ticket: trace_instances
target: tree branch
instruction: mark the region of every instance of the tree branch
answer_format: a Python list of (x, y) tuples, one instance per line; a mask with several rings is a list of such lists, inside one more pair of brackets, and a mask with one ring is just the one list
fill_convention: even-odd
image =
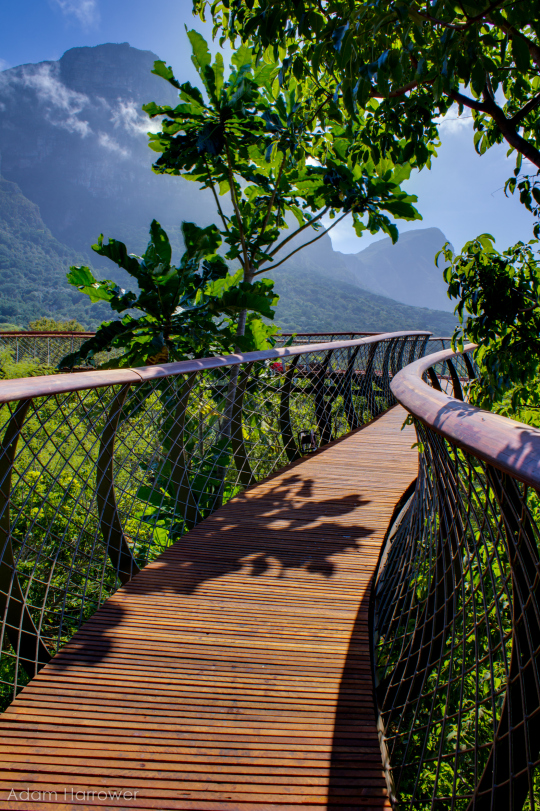
[[(314, 217), (302, 226), (297, 229), (291, 235), (286, 238), (269, 254), (272, 259), (278, 251), (282, 249), (282, 247), (304, 230), (320, 219), (330, 208), (330, 206), (326, 206), (316, 217)], [(259, 267), (263, 264), (270, 260), (265, 258), (258, 266)]]
[(213, 193), (214, 197), (218, 210), (220, 216), (224, 225), (226, 231), (229, 232), (229, 227), (223, 212), (213, 183), (211, 177), (206, 157), (204, 159), (207, 172), (208, 180), (209, 180), (211, 189)]
[(496, 0), (486, 9), (474, 17), (469, 17), (464, 13), (467, 18), (467, 22), (460, 24), (452, 23), (434, 17), (427, 12), (417, 12), (420, 17), (437, 25), (455, 30), (465, 30), (475, 23), (483, 19), (498, 7), (504, 4), (505, 0)]
[(494, 26), (499, 28), (512, 37), (519, 38), (527, 44), (531, 57), (539, 69), (540, 67), (540, 47), (530, 40), (520, 31), (511, 25), (505, 24), (504, 20), (497, 20), (490, 17), (489, 20)]
[(225, 144), (228, 162), (227, 164), (231, 194), (231, 198), (237, 219), (239, 232), (244, 258), (244, 277), (248, 282), (249, 280), (246, 276), (251, 276), (250, 269), (249, 255), (247, 249), (243, 227), (235, 189), (233, 172), (232, 171), (232, 163), (229, 145), (227, 140), (225, 137)]
[(256, 271), (253, 275), (256, 276), (274, 269), (278, 267), (298, 252), (317, 241), (324, 236), (345, 218), (345, 217), (352, 212), (347, 212), (340, 217), (330, 226), (326, 230), (319, 234), (313, 239), (305, 243), (293, 251), (281, 260), (278, 262), (265, 269)]
[(487, 112), (486, 104), (470, 98), (466, 96), (455, 90), (451, 90), (448, 94), (452, 99), (459, 104), (466, 106), (479, 112)]
[(257, 249), (266, 229), (274, 203), (278, 188), (286, 161), (286, 154), (284, 154), (279, 170), (268, 207), (261, 229), (259, 237), (255, 243), (253, 254)]
[(484, 104), (484, 112), (492, 118), (497, 125), (506, 141), (532, 163), (540, 169), (540, 151), (519, 134), (511, 119), (507, 119), (503, 111), (496, 103), (489, 93), (489, 88), (486, 86), (483, 92)]
[(513, 126), (518, 126), (525, 117), (533, 110), (540, 105), (540, 93), (528, 101), (509, 121)]
[(407, 84), (402, 87), (392, 91), (385, 96), (376, 92), (374, 87), (370, 92), (371, 98), (378, 98), (382, 99), (396, 97), (403, 95), (411, 90), (416, 88), (421, 84), (432, 84), (433, 81), (422, 83), (416, 80), (413, 80)]

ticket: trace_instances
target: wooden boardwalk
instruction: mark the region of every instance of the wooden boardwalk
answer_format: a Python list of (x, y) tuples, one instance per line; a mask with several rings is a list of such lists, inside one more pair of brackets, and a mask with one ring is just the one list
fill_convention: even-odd
[(25, 809), (120, 808), (213, 811), (349, 811), (389, 808), (382, 771), (372, 694), (368, 628), (369, 584), (395, 504), (418, 472), (413, 429), (400, 430), (406, 413), (398, 406), (371, 424), (244, 492), (185, 536), (114, 595), (22, 692), (1, 718), (0, 743), (3, 768), (0, 777), (0, 808)]

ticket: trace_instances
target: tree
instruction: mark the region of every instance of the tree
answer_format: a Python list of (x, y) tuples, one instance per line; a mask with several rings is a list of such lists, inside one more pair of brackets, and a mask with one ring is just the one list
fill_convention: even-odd
[[(278, 62), (258, 60), (253, 49), (244, 45), (233, 53), (230, 74), (225, 78), (223, 59), (219, 51), (213, 63), (205, 39), (195, 31), (188, 31), (194, 63), (206, 93), (188, 83), (180, 84), (166, 64), (157, 60), (153, 70), (179, 90), (180, 102), (175, 108), (148, 103), (144, 108), (151, 117), (164, 117), (160, 133), (150, 134), (150, 147), (160, 154), (153, 167), (157, 173), (179, 175), (213, 191), (218, 225), (202, 229), (191, 223), (182, 224), (186, 251), (178, 267), (172, 267), (170, 242), (158, 223), (152, 223), (150, 243), (143, 257), (129, 256), (124, 244), (113, 239), (104, 245), (102, 236), (93, 249), (129, 272), (137, 282), (141, 293), (126, 292), (110, 281), (97, 281), (88, 267), (72, 268), (68, 280), (93, 301), (108, 301), (114, 311), (126, 313), (121, 320), (104, 323), (94, 338), (61, 362), (71, 365), (92, 361), (96, 354), (110, 349), (122, 350), (121, 358), (110, 358), (105, 366), (163, 362), (235, 348), (242, 351), (265, 348), (276, 329), (262, 319), (273, 319), (273, 281), (257, 277), (278, 267), (298, 250), (324, 236), (345, 217), (351, 215), (357, 234), (382, 230), (397, 240), (398, 230), (390, 218), (421, 219), (413, 204), (417, 198), (400, 190), (400, 184), (410, 175), (410, 164), (397, 166), (379, 155), (377, 163), (363, 150), (364, 118), (359, 115), (346, 119), (336, 105), (326, 101), (322, 110), (305, 85), (302, 94), (294, 78), (286, 89)], [(335, 221), (325, 229), (320, 223), (325, 214)], [(145, 313), (135, 319), (131, 310)], [(223, 244), (224, 257), (217, 252)]]
[[(236, 0), (195, 0), (195, 8), (203, 16), (209, 6), (221, 39), (254, 39), (260, 53), (278, 55), (283, 59), (284, 71), (301, 83), (315, 84), (318, 101), (332, 96), (348, 114), (363, 110), (371, 142), (371, 155), (388, 154), (394, 161), (415, 159), (418, 168), (429, 163), (429, 149), (436, 145), (438, 119), (456, 102), (460, 116), (467, 108), (474, 119), (474, 146), (480, 154), (504, 140), (516, 155), (516, 169), (504, 188), (507, 193), (518, 192), (522, 203), (540, 218), (540, 191), (539, 172), (522, 171), (523, 158), (540, 169), (540, 20), (536, 1), (480, 0), (455, 4), (446, 0), (424, 3), (413, 0), (384, 0), (380, 4), (357, 0), (345, 3), (334, 0), (258, 0), (246, 4)], [(457, 258), (446, 248), (446, 258), (454, 264), (446, 273), (450, 294), (459, 299), (457, 309), (464, 323), (455, 340), (462, 341), (465, 335), (483, 344), (477, 355), (484, 378), (476, 384), (474, 398), (484, 406), (498, 403), (529, 404), (537, 400), (539, 366), (536, 330), (537, 269), (540, 264), (532, 246), (519, 243), (500, 255), (494, 248), (493, 239), (483, 235), (468, 243)], [(534, 225), (534, 236), (540, 236), (540, 219)]]
[[(139, 288), (138, 294), (127, 290), (110, 281), (97, 281), (89, 267), (72, 267), (68, 276), (70, 283), (89, 296), (92, 302), (107, 301), (115, 312), (126, 314), (121, 319), (103, 323), (95, 335), (83, 344), (80, 349), (60, 361), (60, 367), (92, 363), (96, 354), (116, 349), (113, 357), (101, 364), (101, 368), (133, 366), (161, 363), (206, 355), (232, 348), (236, 337), (230, 328), (230, 318), (247, 307), (254, 313), (273, 318), (271, 307), (275, 299), (271, 283), (250, 285), (246, 288), (236, 284), (236, 279), (228, 275), (228, 265), (216, 252), (222, 241), (215, 225), (202, 229), (191, 223), (182, 223), (182, 232), (186, 249), (178, 266), (172, 266), (172, 250), (166, 233), (154, 219), (151, 225), (149, 245), (142, 257), (128, 255), (125, 244), (113, 239), (104, 245), (102, 235), (93, 249), (100, 255), (109, 258), (133, 277)], [(133, 311), (143, 314), (134, 318)]]
[[(395, 241), (399, 235), (389, 216), (411, 220), (421, 218), (413, 205), (417, 198), (401, 191), (400, 185), (410, 174), (410, 164), (397, 166), (379, 154), (376, 159), (364, 151), (365, 119), (360, 113), (346, 118), (332, 99), (325, 98), (321, 106), (307, 83), (301, 87), (293, 77), (283, 86), (283, 68), (267, 54), (258, 60), (254, 49), (244, 44), (232, 54), (231, 74), (225, 80), (222, 54), (218, 52), (213, 63), (206, 41), (196, 31), (188, 31), (193, 53), (192, 60), (204, 86), (205, 95), (188, 82), (180, 84), (165, 63), (157, 61), (153, 70), (179, 91), (180, 103), (176, 108), (150, 103), (143, 108), (151, 117), (164, 116), (161, 132), (150, 135), (150, 147), (160, 154), (153, 167), (156, 172), (182, 176), (213, 192), (222, 240), (229, 247), (224, 258), (239, 265), (240, 284), (249, 285), (260, 275), (275, 270), (292, 255), (329, 232), (345, 217), (351, 214), (356, 233), (384, 231)], [(238, 335), (244, 335), (246, 310), (239, 320)], [(321, 222), (326, 214), (335, 222), (323, 229)], [(297, 223), (287, 236), (282, 235), (293, 219)], [(226, 194), (228, 206), (219, 201)], [(301, 237), (304, 241), (299, 245), (292, 241)]]
[(506, 0), (470, 0), (466, 4), (438, 0), (432, 4), (411, 0), (386, 0), (382, 2), (323, 0), (257, 0), (246, 4), (241, 0), (195, 0), (194, 5), (203, 18), (208, 5), (223, 39), (254, 39), (262, 50), (268, 49), (284, 58), (284, 66), (297, 78), (317, 82), (321, 95), (339, 94), (343, 105), (350, 113), (358, 106), (366, 110), (375, 100), (374, 116), (385, 134), (385, 146), (395, 160), (415, 154), (422, 163), (421, 143), (433, 141), (435, 117), (445, 113), (452, 103), (471, 110), (474, 121), (476, 150), (481, 153), (504, 139), (518, 154), (518, 170), (523, 156), (540, 169), (540, 24), (536, 0), (511, 3)]
[(457, 310), (462, 326), (455, 331), (454, 342), (462, 349), (466, 338), (480, 345), (474, 356), (480, 368), (480, 376), (471, 389), (472, 400), (481, 407), (495, 409), (509, 415), (516, 414), (527, 421), (538, 423), (540, 412), (540, 389), (538, 385), (540, 374), (540, 262), (533, 249), (537, 242), (519, 243), (500, 254), (495, 248), (492, 235), (484, 234), (465, 245), (461, 254), (455, 257), (448, 242), (441, 252), (450, 264), (444, 272), (451, 296), (458, 299)]
[(51, 332), (86, 332), (86, 328), (75, 319), (70, 319), (65, 321), (61, 320), (57, 320), (51, 317), (45, 316), (30, 322), (28, 326), (30, 330), (34, 331)]

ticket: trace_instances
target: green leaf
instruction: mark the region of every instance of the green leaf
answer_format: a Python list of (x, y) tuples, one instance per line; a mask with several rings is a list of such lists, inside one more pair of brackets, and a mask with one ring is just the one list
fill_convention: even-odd
[(165, 63), (160, 60), (154, 61), (154, 67), (152, 73), (165, 79), (176, 88), (180, 90), (180, 85), (175, 78), (171, 67), (167, 67)]
[(172, 256), (172, 251), (168, 237), (166, 233), (157, 221), (153, 220), (150, 227), (151, 239), (148, 247), (152, 246), (153, 252), (158, 259), (160, 263), (168, 267), (170, 264)]
[(512, 38), (512, 52), (515, 64), (518, 70), (523, 73), (527, 73), (530, 67), (530, 62), (531, 62), (529, 49), (526, 41), (518, 35), (514, 35)]
[(240, 71), (242, 67), (251, 67), (254, 58), (252, 49), (248, 46), (243, 44), (232, 54), (231, 63)]
[(219, 97), (222, 88), (224, 83), (224, 65), (222, 53), (218, 51), (216, 54), (215, 60), (213, 66), (214, 79), (216, 96)]
[(205, 67), (210, 66), (211, 62), (211, 55), (206, 42), (202, 35), (193, 29), (189, 30), (186, 28), (188, 37), (192, 47), (192, 61), (201, 77)]
[(67, 279), (70, 284), (77, 286), (88, 287), (96, 283), (96, 280), (91, 270), (86, 266), (72, 266), (67, 275)]

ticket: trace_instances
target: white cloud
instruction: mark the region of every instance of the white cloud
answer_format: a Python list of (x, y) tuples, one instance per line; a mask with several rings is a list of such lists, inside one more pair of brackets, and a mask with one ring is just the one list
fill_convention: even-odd
[(122, 158), (128, 158), (131, 154), (129, 150), (122, 146), (113, 138), (109, 134), (102, 132), (98, 132), (98, 141), (99, 145)]
[(156, 119), (150, 119), (144, 114), (140, 112), (133, 101), (124, 101), (119, 99), (117, 108), (112, 111), (111, 120), (116, 128), (122, 128), (133, 135), (145, 135), (149, 132), (155, 133), (161, 131), (161, 123)]
[(35, 90), (40, 102), (49, 106), (47, 118), (53, 125), (61, 127), (73, 133), (77, 133), (82, 137), (89, 135), (92, 131), (88, 121), (79, 118), (79, 113), (90, 104), (90, 99), (85, 94), (72, 90), (62, 83), (58, 77), (58, 65), (45, 63), (34, 69), (24, 69), (20, 77), (12, 76), (12, 82), (21, 82), (23, 86)]
[(37, 65), (37, 70), (28, 69), (23, 72), (22, 79), (24, 86), (34, 89), (42, 101), (51, 103), (55, 107), (71, 114), (78, 114), (89, 102), (89, 98), (84, 94), (72, 90), (62, 83), (56, 74), (58, 70), (57, 64), (48, 64)]
[(458, 104), (453, 104), (446, 114), (435, 119), (436, 122), (439, 126), (441, 133), (446, 134), (458, 134), (467, 131), (472, 128), (473, 122), (472, 115), (469, 111), (465, 110), (461, 116), (458, 115)]
[(53, 4), (60, 9), (63, 14), (68, 17), (74, 17), (84, 27), (90, 27), (95, 25), (99, 22), (100, 18), (99, 10), (97, 0), (52, 0)]
[(5, 59), (1, 58), (0, 59), (0, 71), (2, 71), (8, 69), (10, 66), (8, 62)]

